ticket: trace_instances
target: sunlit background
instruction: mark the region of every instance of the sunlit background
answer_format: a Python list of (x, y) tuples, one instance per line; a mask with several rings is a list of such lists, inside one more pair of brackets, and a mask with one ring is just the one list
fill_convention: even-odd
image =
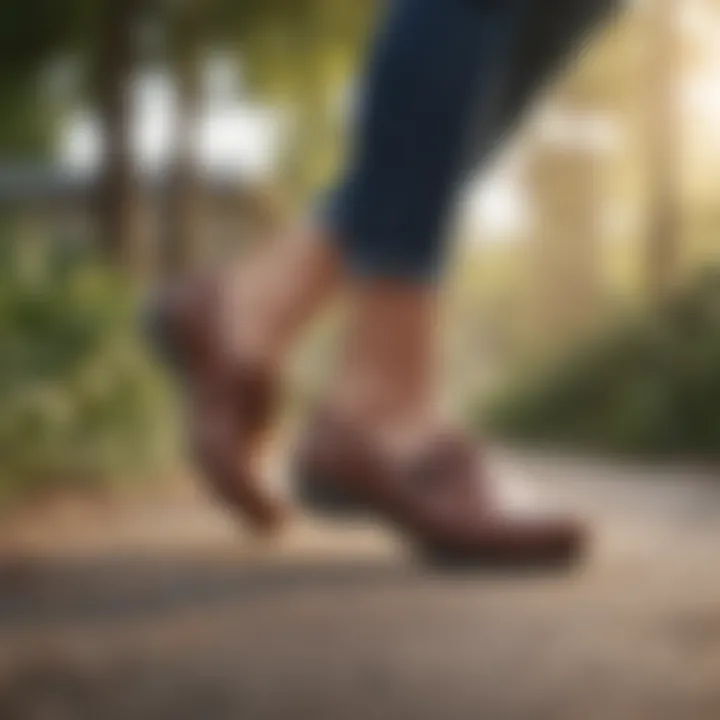
[[(472, 687), (492, 697), (522, 665), (521, 693), (511, 685), (488, 713), (474, 699), (457, 718), (717, 718), (717, 588), (700, 583), (718, 532), (696, 538), (695, 508), (720, 507), (703, 494), (716, 485), (720, 440), (720, 8), (718, 0), (628, 0), (619, 16), (595, 33), (577, 58), (552, 81), (508, 142), (469, 177), (456, 204), (454, 260), (446, 288), (446, 371), (449, 400), (478, 432), (532, 460), (508, 464), (561, 481), (557, 494), (612, 525), (609, 554), (588, 581), (562, 596), (540, 588), (529, 605), (504, 588), (442, 590), (387, 587), (384, 571), (373, 573), (363, 608), (318, 599), (327, 627), (309, 606), (293, 616), (272, 588), (338, 580), (306, 569), (291, 551), (278, 577), (256, 579), (255, 555), (185, 483), (188, 473), (177, 421), (182, 412), (170, 382), (148, 356), (137, 329), (137, 307), (160, 281), (237, 257), (305, 210), (341, 165), (355, 102), (355, 78), (381, 2), (366, 0), (6, 0), (0, 3), (0, 619), (0, 705), (0, 718), (343, 717), (343, 692), (394, 698), (396, 710), (418, 690), (465, 699)], [(338, 669), (336, 653), (370, 663), (367, 688), (338, 674), (333, 704), (313, 705), (322, 695), (318, 678), (310, 695), (288, 678), (307, 662), (277, 641), (247, 681), (249, 712), (244, 714), (229, 659), (243, 647), (216, 618), (217, 606), (229, 616), (245, 579), (246, 564), (294, 642), (317, 646), (308, 628), (339, 638), (321, 661)], [(538, 660), (531, 668), (510, 654), (476, 686), (467, 668), (478, 660), (463, 629), (483, 602), (492, 625), (523, 634), (517, 655)], [(300, 348), (288, 415), (304, 405), (308, 391), (325, 377), (332, 318)], [(439, 602), (434, 633), (400, 661), (383, 615), (408, 607), (405, 642), (419, 636)], [(622, 643), (652, 608), (667, 613), (667, 646), (637, 636), (637, 656)], [(313, 532), (299, 541), (303, 563), (333, 548), (356, 559), (366, 540), (329, 541)], [(541, 632), (547, 612), (582, 645), (556, 648), (557, 678), (537, 648), (553, 645)], [(157, 680), (152, 689), (102, 654), (90, 638), (95, 611), (110, 649)], [(168, 635), (134, 641), (158, 620), (146, 607), (176, 600), (183, 608), (167, 611)], [(257, 629), (273, 621), (254, 604), (241, 630), (253, 649), (267, 648)], [(123, 559), (168, 546), (188, 553), (187, 565), (163, 555), (137, 567)], [(52, 557), (49, 585), (37, 584), (22, 562), (35, 555)], [(187, 678), (211, 678), (207, 704), (179, 691)], [(294, 715), (262, 682), (280, 677), (299, 710)], [(123, 644), (109, 608), (135, 606)], [(350, 632), (335, 612), (359, 613), (371, 630)], [(612, 708), (615, 674), (636, 704)], [(175, 612), (192, 614), (201, 629), (195, 646)], [(107, 695), (92, 669), (96, 650), (112, 680)], [(655, 513), (686, 524), (646, 526), (636, 518)], [(557, 679), (577, 670), (571, 699), (557, 689)], [(453, 672), (452, 682), (433, 686), (430, 669)], [(706, 614), (672, 625), (678, 607)], [(591, 632), (602, 605), (608, 634)], [(87, 563), (61, 574), (67, 554)], [(131, 710), (121, 708), (126, 681), (133, 690)], [(594, 458), (566, 470), (565, 458)], [(422, 715), (387, 711), (388, 720)], [(679, 680), (691, 654), (695, 670)], [(677, 681), (683, 691), (662, 702)], [(14, 639), (3, 654), (3, 633)]]

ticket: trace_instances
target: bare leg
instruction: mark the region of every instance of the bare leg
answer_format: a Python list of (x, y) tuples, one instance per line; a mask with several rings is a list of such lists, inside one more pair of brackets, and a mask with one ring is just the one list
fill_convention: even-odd
[(363, 427), (381, 442), (397, 450), (407, 450), (428, 433), (434, 431), (440, 422), (440, 406), (438, 392), (438, 292), (434, 287), (389, 281), (365, 281), (355, 286), (353, 294), (353, 305), (345, 351), (329, 402), (335, 412), (341, 413)]

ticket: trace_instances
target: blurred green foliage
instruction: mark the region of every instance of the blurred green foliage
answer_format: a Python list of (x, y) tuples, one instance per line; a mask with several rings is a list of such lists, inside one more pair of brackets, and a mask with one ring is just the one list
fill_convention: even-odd
[(720, 269), (706, 271), (693, 283), (645, 314), (621, 321), (586, 345), (571, 352), (558, 362), (526, 376), (481, 408), (476, 415), (491, 431), (511, 439), (584, 450), (641, 456), (686, 456), (712, 460), (720, 459)]
[(29, 236), (19, 242), (2, 244), (0, 265), (0, 502), (60, 486), (98, 486), (119, 479), (145, 477), (160, 470), (174, 456), (174, 410), (162, 378), (151, 363), (135, 330), (136, 301), (129, 284), (82, 253), (65, 246), (49, 251), (46, 245)]

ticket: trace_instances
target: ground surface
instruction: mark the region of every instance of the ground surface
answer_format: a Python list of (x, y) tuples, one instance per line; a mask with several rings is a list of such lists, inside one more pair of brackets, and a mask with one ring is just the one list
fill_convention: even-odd
[(718, 720), (720, 712), (720, 486), (709, 474), (678, 469), (659, 473), (514, 455), (499, 459), (513, 477), (531, 475), (532, 481), (520, 482), (523, 498), (538, 490), (544, 498), (580, 510), (596, 522), (595, 550), (586, 567), (568, 576), (480, 574), (446, 578), (423, 571), (394, 540), (372, 527), (329, 526), (302, 520), (282, 543), (267, 547), (238, 534), (212, 507), (193, 494), (152, 502), (67, 507), (48, 516), (30, 516), (4, 527), (0, 576), (0, 719), (5, 720), (224, 719), (432, 720)]

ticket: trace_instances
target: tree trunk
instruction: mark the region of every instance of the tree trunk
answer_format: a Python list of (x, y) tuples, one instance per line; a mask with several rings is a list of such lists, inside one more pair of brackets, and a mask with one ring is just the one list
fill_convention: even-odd
[(171, 21), (169, 51), (173, 78), (176, 84), (177, 100), (175, 124), (164, 192), (161, 238), (164, 271), (171, 275), (187, 272), (197, 266), (202, 259), (203, 241), (203, 187), (199, 173), (196, 140), (202, 90), (201, 73), (202, 3), (198, 0), (190, 0), (179, 7)]
[(131, 144), (130, 110), (130, 90), (135, 64), (135, 31), (142, 0), (105, 0), (102, 12), (102, 23), (97, 54), (98, 96), (104, 151), (97, 201), (97, 217), (100, 241), (106, 256), (110, 261), (133, 271), (137, 270), (141, 261), (135, 224), (135, 202), (136, 186)]

